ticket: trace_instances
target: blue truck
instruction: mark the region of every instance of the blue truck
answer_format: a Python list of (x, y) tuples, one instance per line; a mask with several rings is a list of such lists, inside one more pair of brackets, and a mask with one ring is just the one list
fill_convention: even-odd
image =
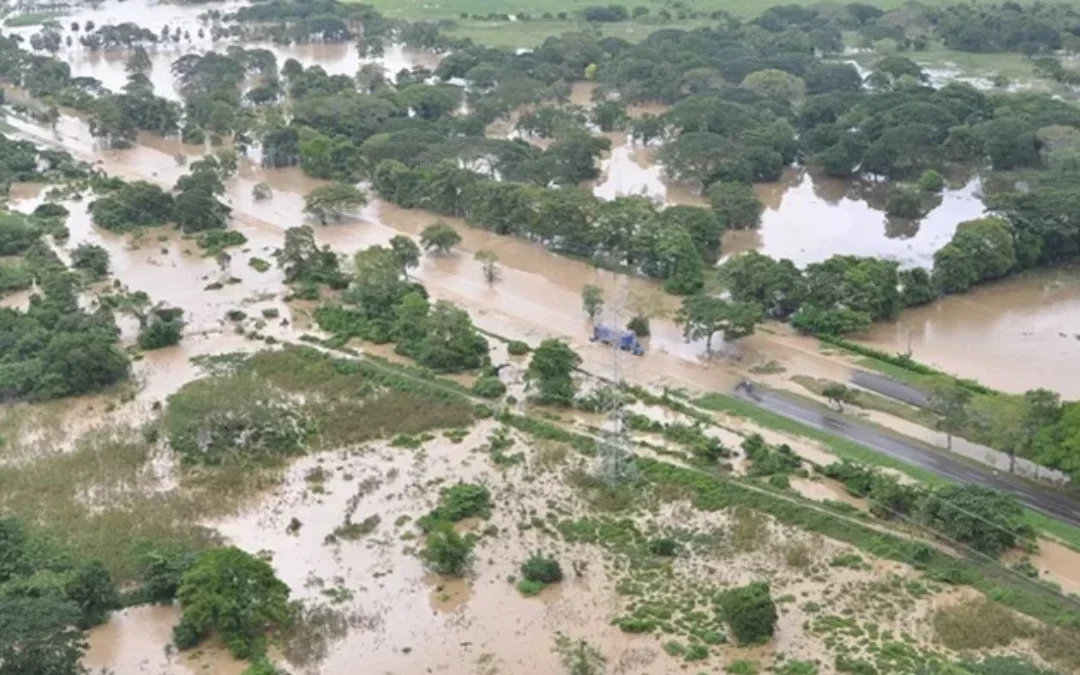
[(627, 330), (622, 331), (609, 326), (597, 325), (593, 329), (593, 334), (590, 341), (613, 345), (617, 344), (620, 349), (639, 356), (644, 354), (644, 349), (640, 341), (634, 332)]

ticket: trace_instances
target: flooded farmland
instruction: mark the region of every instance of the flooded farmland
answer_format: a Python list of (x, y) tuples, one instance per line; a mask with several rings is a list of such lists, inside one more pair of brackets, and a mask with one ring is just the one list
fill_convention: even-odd
[[(493, 350), (495, 378), (509, 385), (514, 399), (477, 407), (473, 426), (314, 450), (280, 463), (258, 487), (205, 510), (179, 496), (215, 470), (189, 472), (149, 425), (169, 398), (191, 383), (223, 376), (205, 357), (278, 349), (322, 334), (312, 327), (313, 301), (294, 300), (275, 259), (287, 229), (305, 223), (304, 196), (327, 182), (307, 177), (299, 168), (263, 169), (254, 150), (224, 187), (234, 229), (247, 239), (224, 256), (205, 256), (194, 239), (164, 227), (120, 236), (93, 225), (86, 200), (66, 199), (68, 240), (47, 240), (65, 262), (81, 243), (107, 250), (115, 285), (185, 311), (186, 329), (181, 345), (137, 354), (133, 388), (86, 398), (33, 419), (44, 428), (10, 436), (25, 462), (49, 442), (45, 460), (82, 453), (74, 437), (94, 431), (120, 434), (147, 453), (135, 479), (115, 475), (105, 498), (81, 482), (71, 502), (108, 513), (98, 502), (158, 506), (124, 493), (139, 489), (177, 499), (176, 517), (267, 561), (304, 608), (299, 629), (270, 644), (269, 657), (292, 673), (443, 673), (453, 675), (562, 672), (568, 659), (552, 642), (564, 635), (598, 649), (613, 674), (672, 675), (744, 661), (767, 670), (788, 662), (833, 663), (837, 620), (899, 636), (918, 653), (957, 656), (937, 644), (930, 620), (939, 609), (975, 593), (941, 585), (917, 565), (874, 558), (834, 532), (827, 536), (747, 508), (703, 508), (697, 467), (687, 428), (718, 442), (725, 471), (756, 497), (861, 528), (869, 503), (813, 471), (838, 459), (828, 446), (731, 417), (637, 403), (630, 408), (657, 427), (632, 435), (642, 457), (695, 473), (661, 491), (636, 483), (626, 504), (592, 477), (597, 460), (564, 439), (566, 433), (600, 434), (610, 421), (598, 410), (567, 412), (526, 404), (525, 360), (509, 356), (501, 340)], [(445, 221), (462, 237), (453, 252), (423, 256), (406, 275), (468, 311), (477, 327), (501, 339), (537, 344), (549, 337), (565, 338), (582, 357), (582, 370), (605, 378), (615, 366), (611, 350), (588, 341), (593, 324), (581, 310), (581, 291), (591, 283), (603, 289), (608, 304), (596, 321), (623, 324), (635, 312), (651, 317), (646, 356), (620, 358), (620, 376), (652, 393), (730, 391), (753, 367), (776, 362), (793, 372), (843, 379), (850, 367), (819, 353), (816, 343), (774, 326), (708, 356), (702, 341), (687, 341), (673, 318), (680, 301), (651, 280), (607, 270), (549, 252), (537, 243), (471, 227), (463, 221), (372, 199), (333, 225), (315, 227), (315, 240), (348, 260), (358, 251)], [(1043, 385), (1080, 398), (1080, 377), (1060, 364), (1080, 355), (1080, 301), (1071, 272), (1008, 281), (905, 314), (896, 324), (877, 326), (865, 343), (899, 352), (909, 340), (917, 358), (1011, 391)], [(983, 214), (978, 178), (947, 189), (926, 217), (916, 222), (885, 218), (880, 185), (842, 182), (790, 169), (780, 182), (756, 187), (766, 207), (760, 230), (728, 233), (722, 255), (753, 249), (806, 266), (834, 254), (873, 255), (924, 267), (960, 222)], [(247, 669), (218, 639), (181, 653), (172, 646), (179, 606), (138, 606), (119, 611), (89, 633), (84, 666), (128, 675), (238, 675)], [(71, 152), (111, 175), (171, 187), (208, 148), (142, 133), (129, 150), (102, 150), (85, 117), (66, 109), (52, 128), (13, 115), (6, 120), (19, 136)], [(61, 23), (137, 21), (152, 30), (182, 27), (193, 37), (152, 49), (150, 77), (158, 94), (179, 101), (170, 64), (184, 54), (228, 47), (210, 37), (203, 7), (129, 0), (76, 10)], [(460, 579), (435, 575), (420, 554), (430, 534), (416, 523), (439, 504), (444, 487), (465, 481), (485, 486), (492, 494), (492, 513), (458, 520), (455, 531), (475, 544), (471, 570)], [(668, 181), (650, 146), (633, 145), (624, 134), (608, 134), (613, 142), (590, 189), (600, 198), (642, 194), (660, 205), (708, 204), (694, 188)], [(741, 646), (712, 622), (722, 589), (768, 579), (778, 607), (776, 634), (767, 646)], [(365, 63), (379, 63), (389, 72), (437, 65), (439, 56), (391, 44), (380, 57), (363, 56), (353, 43), (247, 44), (334, 74), (352, 75)], [(793, 448), (799, 477), (780, 487), (754, 478), (741, 443), (752, 434)], [(124, 88), (127, 51), (89, 51), (77, 46), (59, 51), (77, 76), (96, 77), (112, 90)], [(1076, 590), (1075, 553), (1048, 540), (1032, 563), (1051, 582)], [(563, 578), (533, 595), (519, 589), (523, 561), (540, 552), (561, 561)], [(9, 196), (9, 207), (27, 214), (47, 200), (41, 185), (16, 184)], [(390, 345), (371, 345), (352, 338), (342, 352), (412, 363)], [(548, 423), (547, 437), (513, 428), (505, 420), (527, 412)], [(476, 371), (439, 379), (437, 385), (459, 396), (478, 379)], [(486, 283), (477, 250), (497, 253), (500, 279)], [(120, 316), (121, 344), (134, 355), (138, 322)], [(34, 289), (6, 295), (0, 305), (26, 310)], [(573, 86), (569, 100), (586, 106), (594, 86)], [(320, 401), (320, 391), (291, 392), (291, 402)], [(635, 623), (650, 611), (662, 620), (645, 630)], [(664, 111), (657, 104), (631, 108), (631, 116)], [(271, 186), (272, 199), (252, 196), (259, 183)], [(576, 376), (595, 392), (602, 389), (592, 376)], [(229, 1), (212, 7), (225, 13), (244, 5)], [(1001, 653), (1035, 654), (1027, 643)], [(403, 417), (422, 417), (427, 411), (414, 406)], [(384, 388), (367, 382), (362, 393)]]

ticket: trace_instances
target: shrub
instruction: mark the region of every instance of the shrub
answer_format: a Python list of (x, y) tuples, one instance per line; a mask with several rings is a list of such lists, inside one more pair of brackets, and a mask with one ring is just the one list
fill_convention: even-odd
[(559, 582), (563, 579), (563, 573), (557, 560), (535, 553), (521, 565), (521, 571), (523, 576), (526, 580), (543, 584), (547, 584)]
[(102, 277), (108, 274), (109, 268), (109, 254), (103, 247), (93, 244), (82, 243), (72, 251), (72, 266), (77, 269), (85, 270), (95, 277)]
[(462, 576), (468, 567), (472, 555), (473, 543), (472, 538), (463, 537), (453, 530), (452, 526), (442, 521), (428, 534), (425, 546), (420, 553), (420, 557), (430, 569), (438, 574), (448, 576)]
[(672, 557), (676, 555), (677, 549), (677, 544), (673, 539), (667, 538), (651, 539), (647, 545), (649, 552), (653, 555), (665, 557)]
[(547, 585), (546, 583), (524, 579), (517, 583), (517, 588), (522, 595), (526, 597), (533, 597), (539, 594)]
[(519, 356), (528, 354), (530, 350), (529, 345), (522, 341), (514, 340), (507, 343), (507, 350), (510, 355)]
[(486, 518), (490, 516), (492, 505), (490, 492), (486, 486), (477, 484), (461, 482), (441, 491), (438, 505), (430, 512), (418, 520), (417, 524), (426, 532), (436, 529), (440, 523), (451, 524), (469, 517), (481, 517)]
[(507, 389), (504, 383), (496, 376), (485, 376), (478, 379), (473, 385), (472, 390), (477, 396), (490, 399), (497, 399), (504, 395)]
[(728, 623), (739, 645), (749, 645), (767, 642), (773, 636), (778, 618), (776, 607), (771, 597), (769, 584), (762, 582), (756, 582), (745, 586), (728, 590), (721, 595), (719, 605), (721, 618)]
[(725, 667), (725, 671), (731, 675), (757, 675), (758, 671), (757, 663), (744, 659), (740, 659), (729, 664)]
[(630, 319), (626, 326), (627, 330), (631, 331), (640, 338), (648, 337), (651, 334), (650, 329), (650, 322), (648, 317), (636, 315)]

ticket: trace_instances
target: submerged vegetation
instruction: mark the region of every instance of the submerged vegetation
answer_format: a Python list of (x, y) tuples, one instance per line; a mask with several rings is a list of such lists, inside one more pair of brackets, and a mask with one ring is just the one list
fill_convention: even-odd
[[(199, 357), (200, 373), (136, 407), (127, 392), (102, 404), (143, 426), (107, 427), (70, 439), (43, 406), (17, 406), (0, 417), (0, 506), (15, 517), (0, 519), (0, 672), (82, 673), (83, 633), (122, 606), (177, 603), (174, 645), (189, 650), (216, 636), (255, 673), (277, 673), (268, 655), (323, 619), (328, 641), (358, 627), (378, 636), (377, 608), (391, 584), (430, 572), (435, 617), (482, 578), (505, 603), (573, 602), (583, 624), (602, 614), (603, 629), (590, 634), (570, 620), (556, 637), (552, 664), (581, 675), (640, 667), (730, 672), (986, 675), (1075, 671), (1078, 606), (1029, 562), (998, 562), (1037, 551), (1036, 531), (1015, 498), (972, 485), (922, 485), (846, 460), (820, 470), (866, 501), (812, 503), (796, 490), (811, 477), (797, 437), (776, 438), (753, 418), (729, 429), (706, 409), (738, 412), (745, 403), (716, 394), (696, 399), (601, 383), (581, 370), (582, 355), (547, 327), (506, 344), (507, 364), (446, 287), (428, 291), (417, 279), (431, 262), (480, 265), (489, 296), (500, 293), (500, 254), (442, 220), (344, 256), (316, 238), (340, 233), (302, 225), (298, 212), (273, 255), (290, 293), (286, 307), (258, 305), (274, 293), (214, 309), (217, 327), (198, 325), (200, 345), (213, 344), (220, 325), (274, 349)], [(44, 181), (63, 185), (45, 199), (88, 198), (91, 222), (137, 248), (142, 230), (172, 223), (224, 271), (246, 235), (228, 228), (237, 196), (225, 188), (253, 146), (266, 168), (292, 167), (327, 183), (305, 195), (304, 212), (324, 226), (368, 205), (362, 182), (383, 200), (531, 241), (598, 266), (649, 276), (684, 299), (674, 318), (688, 341), (740, 340), (769, 318), (834, 341), (915, 306), (1024, 269), (1071, 260), (1079, 253), (1072, 176), (1080, 118), (1073, 107), (1046, 94), (987, 92), (957, 82), (936, 88), (910, 54), (935, 41), (971, 52), (1014, 51), (1039, 56), (1039, 67), (1063, 83), (1074, 77), (1051, 53), (1076, 47), (1080, 14), (1062, 7), (909, 7), (887, 13), (859, 3), (833, 8), (774, 7), (749, 21), (686, 6), (578, 8), (586, 30), (549, 37), (533, 51), (493, 49), (454, 38), (454, 24), (390, 22), (366, 4), (273, 1), (203, 17), (214, 40), (347, 43), (367, 58), (396, 42), (441, 52), (438, 66), (386, 73), (374, 63), (345, 76), (245, 47), (185, 54), (171, 64), (180, 103), (155, 95), (150, 78), (154, 45), (187, 39), (178, 28), (157, 33), (129, 24), (71, 27), (83, 50), (129, 49), (124, 91), (114, 93), (57, 59), (64, 29), (48, 23), (27, 42), (0, 36), (0, 74), (43, 102), (46, 122), (63, 105), (82, 111), (103, 148), (130, 147), (143, 131), (224, 147), (193, 162), (173, 185), (121, 180), (21, 141), (0, 140), (0, 182)], [(53, 250), (65, 238), (67, 207), (46, 200), (32, 215), (0, 215), (0, 292), (33, 290), (27, 309), (0, 309), (0, 399), (17, 404), (105, 391), (130, 377), (132, 358), (162, 364), (200, 316), (128, 289), (104, 247), (81, 242), (69, 248), (74, 274)], [(775, 180), (792, 164), (833, 176), (884, 179), (889, 213), (917, 218), (955, 174), (1023, 175), (1031, 190), (989, 190), (990, 216), (962, 223), (926, 270), (871, 257), (837, 256), (804, 267), (751, 252), (721, 260), (724, 232), (756, 227), (763, 209), (752, 185)], [(1046, 391), (1012, 398), (885, 354), (889, 363), (927, 379), (928, 412), (944, 432), (993, 439), (1015, 454), (1076, 474), (1075, 408)], [(586, 189), (612, 145), (596, 128), (652, 145), (668, 177), (698, 190), (707, 206), (660, 206), (642, 195), (602, 199)], [(230, 545), (210, 527), (273, 493), (266, 520), (296, 547), (265, 539), (280, 557), (307, 546), (307, 533), (326, 524), (309, 510), (346, 507), (314, 540), (334, 560), (332, 580)], [(608, 434), (587, 417), (626, 397), (623, 425), (635, 454), (616, 472), (594, 470), (612, 460)], [(865, 76), (840, 58), (851, 38), (894, 45)], [(656, 644), (608, 663), (605, 639), (621, 633), (650, 634)], [(593, 28), (627, 21), (659, 28), (635, 44)], [(590, 322), (603, 318), (603, 291), (587, 285), (581, 301)], [(406, 366), (355, 351), (356, 341), (389, 345)], [(637, 307), (628, 329), (645, 338), (659, 312)], [(268, 273), (271, 245), (241, 252), (249, 268)], [(290, 326), (308, 317), (322, 332), (296, 347)], [(139, 333), (122, 348), (116, 312), (136, 317)], [(569, 105), (573, 82), (593, 86), (590, 106)], [(830, 434), (787, 424), (780, 430), (832, 442)], [(841, 406), (851, 392), (827, 385), (821, 392)], [(865, 458), (869, 449), (837, 444), (836, 454)], [(505, 123), (515, 138), (488, 138), (488, 127)], [(792, 650), (742, 651), (778, 639)], [(262, 181), (250, 193), (259, 202), (274, 195)], [(484, 653), (476, 671), (498, 672)], [(571, 20), (554, 5), (546, 21)], [(709, 22), (685, 31), (669, 21)], [(424, 646), (393, 644), (395, 656)], [(327, 498), (347, 484), (348, 499)]]

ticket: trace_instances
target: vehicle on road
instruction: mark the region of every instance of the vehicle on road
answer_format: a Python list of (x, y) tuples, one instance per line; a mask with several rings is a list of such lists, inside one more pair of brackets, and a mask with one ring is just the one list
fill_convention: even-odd
[(610, 326), (596, 325), (593, 329), (593, 334), (589, 341), (598, 342), (609, 345), (617, 345), (621, 350), (630, 352), (635, 355), (639, 356), (644, 354), (644, 349), (638, 337), (634, 332), (627, 330), (619, 330)]

